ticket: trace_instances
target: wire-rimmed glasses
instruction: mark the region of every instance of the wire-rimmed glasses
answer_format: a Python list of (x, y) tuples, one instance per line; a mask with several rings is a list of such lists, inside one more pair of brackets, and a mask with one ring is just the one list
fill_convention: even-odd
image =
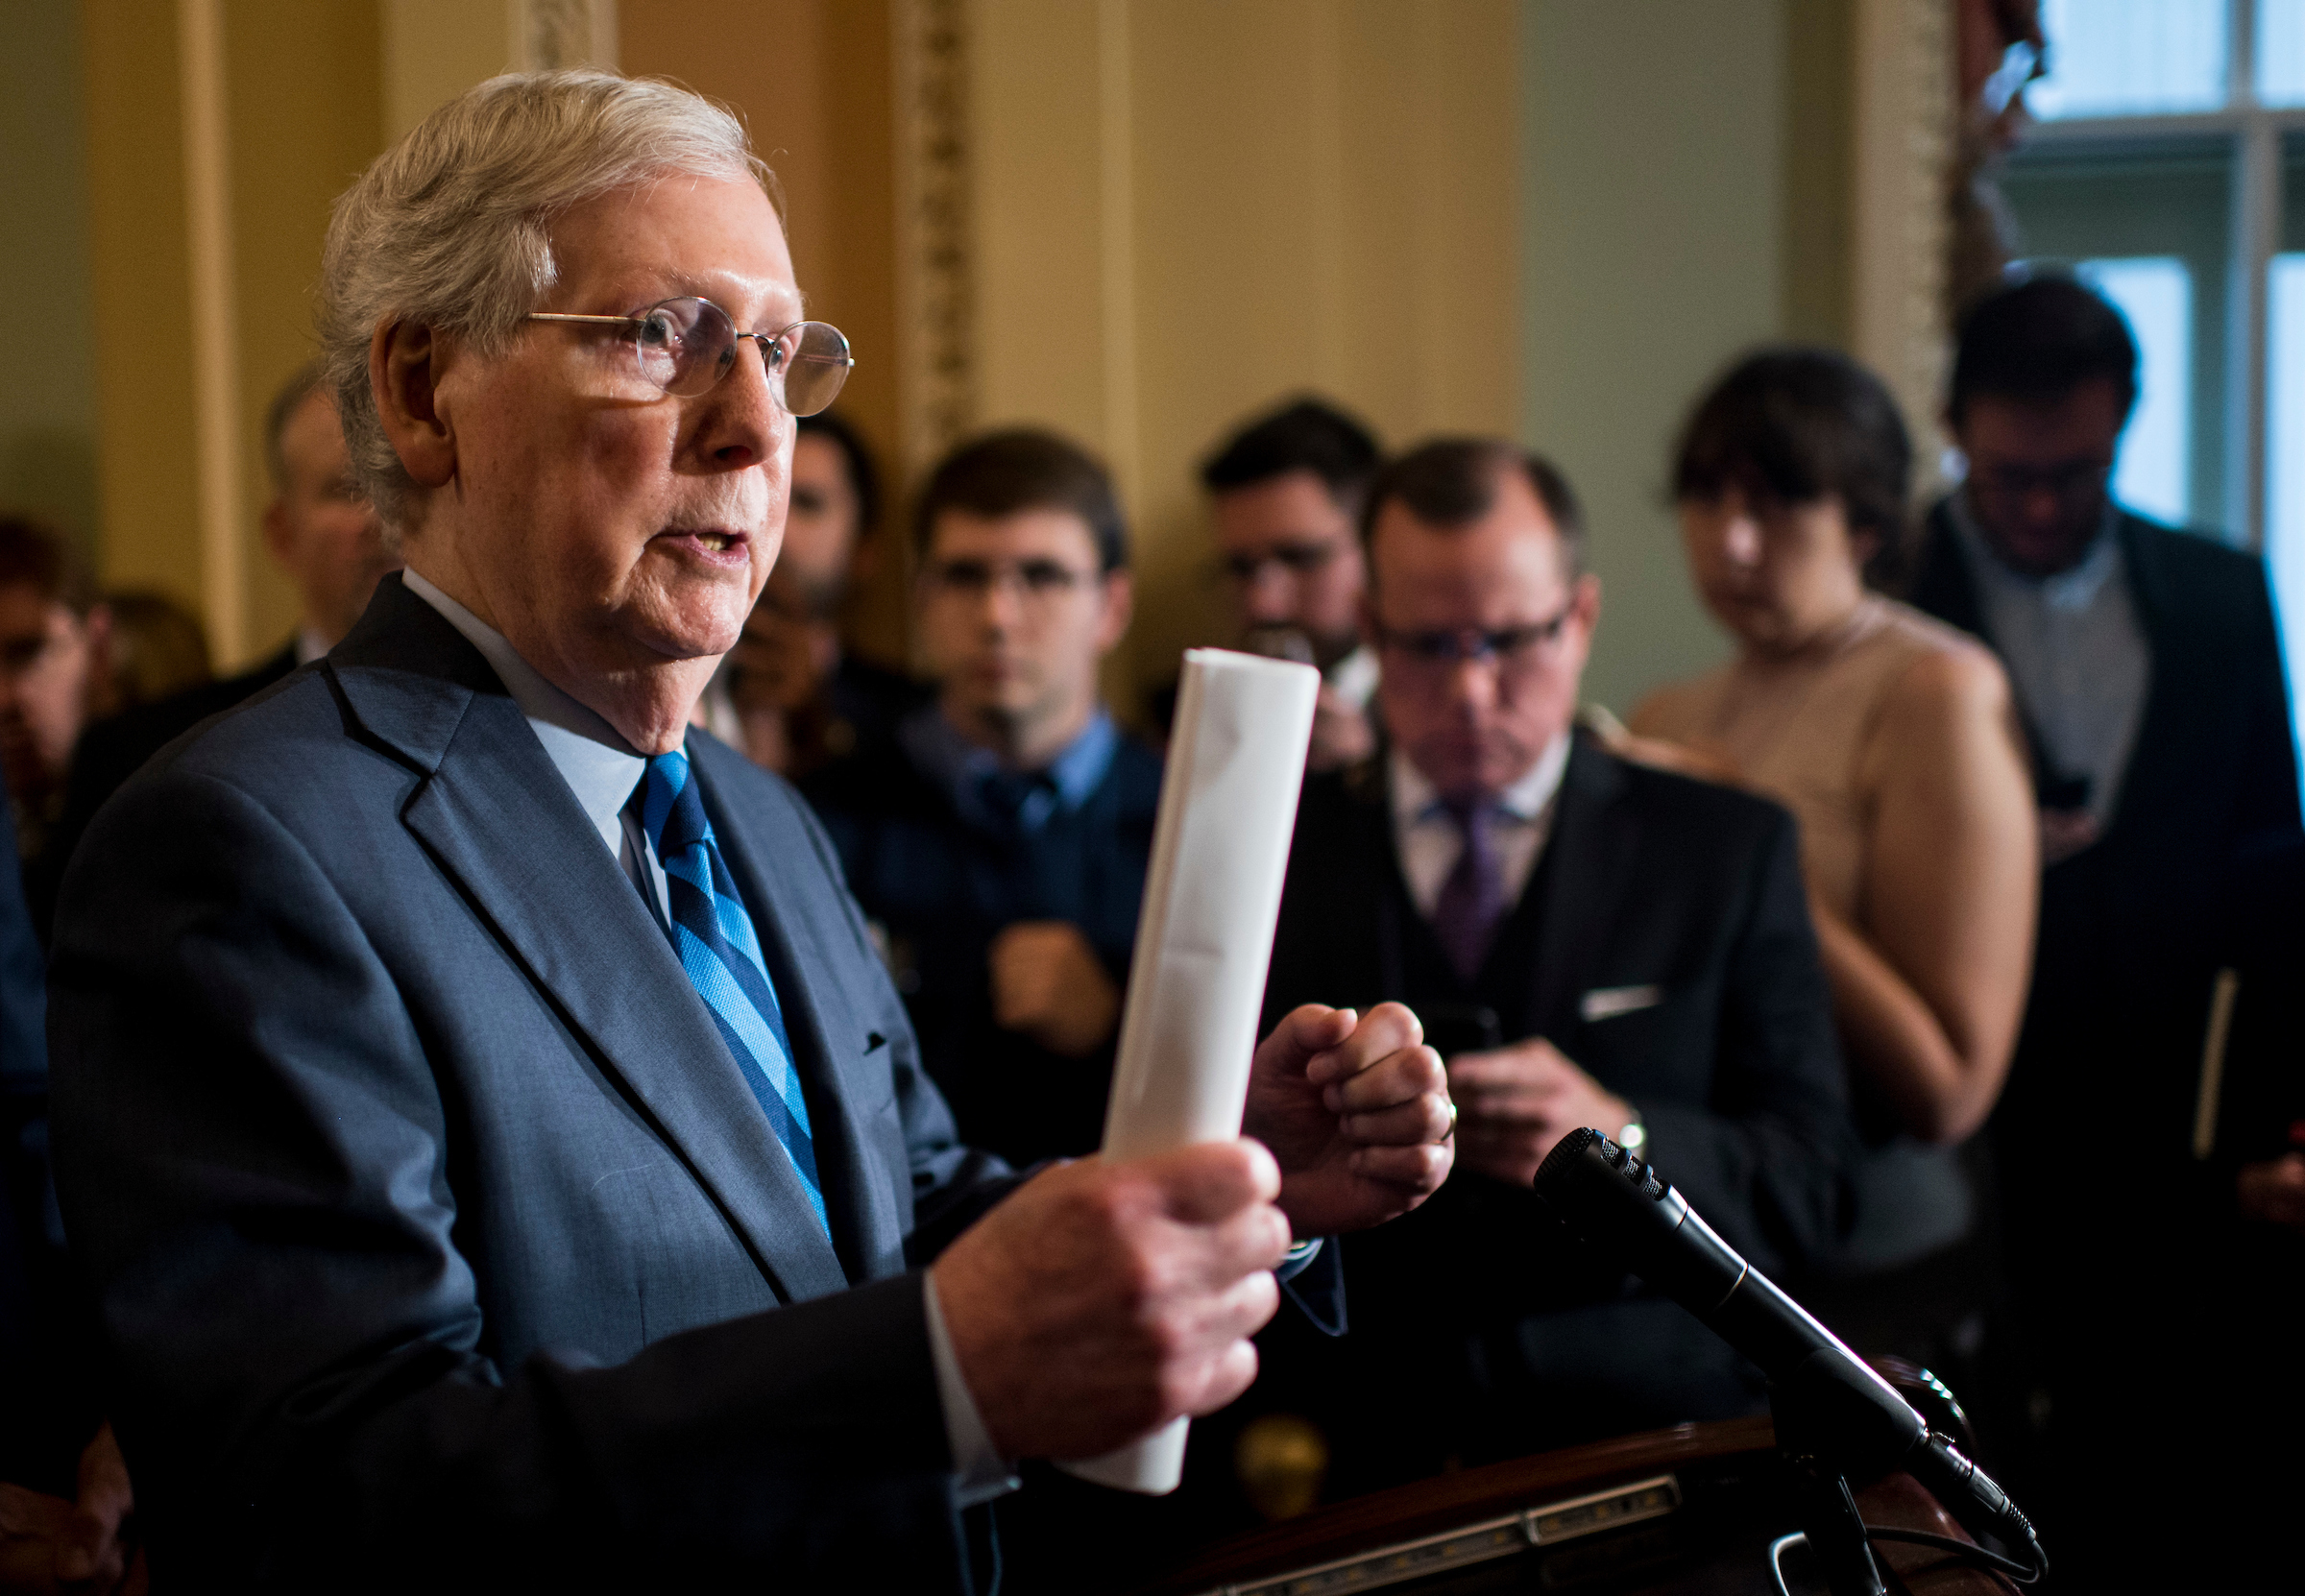
[(689, 399), (709, 391), (733, 369), (740, 342), (750, 341), (759, 346), (774, 398), (795, 418), (817, 414), (835, 401), (854, 362), (846, 337), (829, 323), (800, 322), (771, 332), (741, 332), (724, 309), (701, 297), (686, 296), (666, 300), (626, 317), (530, 312), (526, 320), (618, 326), (632, 349), (641, 378), (667, 394)]

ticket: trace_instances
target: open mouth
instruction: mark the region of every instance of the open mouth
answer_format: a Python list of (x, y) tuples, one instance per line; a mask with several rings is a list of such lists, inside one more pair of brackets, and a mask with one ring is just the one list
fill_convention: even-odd
[(749, 558), (748, 536), (744, 532), (721, 528), (674, 528), (661, 535), (675, 545), (685, 545), (717, 563)]

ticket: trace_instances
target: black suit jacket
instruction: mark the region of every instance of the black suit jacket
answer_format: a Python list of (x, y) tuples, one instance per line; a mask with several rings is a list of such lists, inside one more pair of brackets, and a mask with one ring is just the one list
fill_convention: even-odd
[(44, 940), (52, 928), (57, 893), (71, 856), (97, 811), (155, 754), (198, 724), (237, 705), (292, 672), (299, 663), (294, 640), (250, 670), (228, 678), (201, 684), (154, 702), (140, 705), (87, 726), (74, 748), (62, 806), (39, 858), (29, 862), (25, 876), (36, 927)]
[[(1381, 763), (1308, 781), (1294, 841), (1267, 999), (1267, 1022), (1303, 1001), (1358, 1005), (1396, 998), (1428, 1014), (1487, 1007), (1503, 1042), (1541, 1036), (1642, 1113), (1660, 1169), (1755, 1266), (1783, 1274), (1835, 1244), (1843, 1221), (1845, 1167), (1853, 1146), (1842, 1067), (1800, 877), (1793, 820), (1768, 801), (1619, 761), (1579, 733), (1564, 776), (1551, 836), (1477, 980), (1461, 982), (1410, 898), (1397, 862)], [(1346, 1257), (1355, 1317), (1349, 1355), (1369, 1367), (1444, 1366), (1456, 1388), (1400, 1392), (1407, 1410), (1375, 1418), (1347, 1407), (1330, 1415), (1344, 1451), (1383, 1459), (1348, 1484), (1380, 1485), (1454, 1455), (1504, 1454), (1753, 1406), (1759, 1386), (1694, 1320), (1568, 1245), (1532, 1194), (1461, 1169), (1423, 1208), (1351, 1244)]]
[(806, 1589), (871, 1575), (925, 1590), (966, 1583), (917, 1265), (1007, 1186), (1002, 1165), (960, 1148), (819, 829), (789, 787), (700, 733), (688, 745), (709, 814), (765, 952), (808, 1095), (832, 1231), (830, 1241), (667, 941), (480, 654), (392, 577), (344, 645), (156, 759), (97, 818), (66, 880), (52, 972), (56, 1160), (68, 1228), (119, 1366), (118, 1427), (169, 1583), (254, 1589), (498, 1582), (585, 1588), (773, 1577)]
[[(2031, 993), (2020, 1044), (1996, 1124), (2018, 1250), (2093, 1275), (2100, 1263), (2087, 1240), (2127, 1234), (2129, 1246), (2178, 1222), (2168, 1181), (2198, 1176), (2190, 1148), (2211, 990), (2220, 966), (2242, 968), (2244, 1014), (2235, 1038), (2253, 1036), (2251, 1009), (2295, 980), (2287, 950), (2266, 940), (2266, 926), (2294, 927), (2301, 837), (2295, 760), (2280, 654), (2262, 560), (2124, 513), (2116, 524), (2130, 591), (2152, 657), (2147, 704), (2111, 823), (2099, 843), (2045, 871)], [(1931, 516), (1910, 595), (1917, 606), (1995, 644), (1966, 554), (1941, 503)], [(2111, 1190), (2074, 1170), (2063, 1151), (2119, 1147), (2128, 1176)], [(2230, 1209), (2229, 1168), (2213, 1184)]]

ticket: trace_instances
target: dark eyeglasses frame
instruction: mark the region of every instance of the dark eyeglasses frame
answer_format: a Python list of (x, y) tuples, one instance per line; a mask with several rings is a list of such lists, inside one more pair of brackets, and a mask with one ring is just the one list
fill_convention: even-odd
[(1083, 571), (1055, 560), (1033, 558), (1010, 562), (982, 561), (966, 557), (935, 562), (928, 567), (923, 575), (935, 591), (960, 597), (978, 597), (1012, 581), (1027, 598), (1052, 602), (1066, 594), (1096, 586), (1100, 573)]
[(1492, 661), (1503, 667), (1557, 641), (1576, 610), (1576, 600), (1572, 596), (1551, 618), (1525, 625), (1491, 630), (1475, 628), (1421, 630), (1398, 630), (1374, 622), (1373, 631), (1380, 646), (1399, 652), (1417, 665), (1445, 667), (1466, 661)]
[(1322, 570), (1345, 552), (1345, 544), (1340, 539), (1324, 543), (1285, 545), (1255, 556), (1229, 554), (1219, 557), (1218, 571), (1227, 580), (1245, 587), (1252, 585), (1268, 566), (1277, 565), (1292, 577), (1303, 578)]

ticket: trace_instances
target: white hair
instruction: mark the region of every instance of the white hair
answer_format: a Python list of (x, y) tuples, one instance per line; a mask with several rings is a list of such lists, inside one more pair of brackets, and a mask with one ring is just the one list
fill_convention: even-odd
[(354, 473), (389, 530), (404, 529), (416, 489), (382, 429), (368, 368), (376, 329), (393, 324), (421, 324), (484, 354), (500, 351), (559, 276), (548, 230), (557, 216), (592, 199), (661, 177), (752, 178), (783, 213), (782, 194), (769, 168), (753, 154), (745, 129), (728, 109), (678, 86), (586, 69), (497, 76), (440, 107), (378, 158), (336, 203), (325, 246), (318, 322), (322, 381), (336, 399)]

